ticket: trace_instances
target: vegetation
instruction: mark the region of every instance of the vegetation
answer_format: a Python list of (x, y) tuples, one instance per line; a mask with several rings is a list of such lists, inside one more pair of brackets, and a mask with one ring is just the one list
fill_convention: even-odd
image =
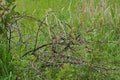
[(120, 80), (120, 44), (119, 46), (120, 40), (120, 27), (119, 29), (120, 21), (120, 17), (119, 13), (120, 11), (120, 7), (119, 0), (62, 0), (0, 0), (0, 80)]

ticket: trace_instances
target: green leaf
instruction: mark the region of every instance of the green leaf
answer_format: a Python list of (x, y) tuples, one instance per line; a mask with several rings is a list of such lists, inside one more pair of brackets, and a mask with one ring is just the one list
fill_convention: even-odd
[(15, 2), (15, 0), (6, 0), (6, 2), (10, 3)]
[(3, 30), (1, 26), (0, 28), (0, 34), (4, 33), (3, 32)]

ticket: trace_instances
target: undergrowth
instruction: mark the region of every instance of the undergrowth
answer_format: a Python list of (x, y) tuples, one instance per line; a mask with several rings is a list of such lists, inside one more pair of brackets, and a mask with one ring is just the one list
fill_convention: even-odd
[[(120, 31), (119, 27), (120, 23), (120, 17), (119, 13), (120, 11), (119, 0), (115, 0), (114, 2), (111, 0), (63, 0), (65, 1), (59, 0), (39, 0), (41, 1), (35, 0), (18, 0), (11, 2), (8, 0), (5, 1), (8, 6), (12, 5), (7, 10), (3, 8), (1, 10), (0, 17), (1, 15), (0, 24), (0, 74), (1, 80), (16, 80), (14, 79), (21, 80), (82, 80), (120, 80), (120, 67), (119, 69), (120, 63), (120, 44), (119, 46), (120, 38)], [(1, 14), (4, 10), (5, 10), (5, 14)], [(6, 6), (7, 5), (1, 5)]]

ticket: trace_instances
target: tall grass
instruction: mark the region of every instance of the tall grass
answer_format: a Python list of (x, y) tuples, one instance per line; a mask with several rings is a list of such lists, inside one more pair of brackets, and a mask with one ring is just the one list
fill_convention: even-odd
[(12, 54), (10, 50), (11, 50), (10, 38), (11, 34), (10, 28), (12, 25), (12, 20), (14, 19), (10, 18), (14, 15), (12, 14), (16, 15), (14, 13), (14, 5), (11, 3), (14, 1), (7, 1), (1, 0), (0, 3), (0, 79), (3, 80), (11, 80), (12, 78), (14, 66), (11, 64), (12, 60)]
[(12, 60), (12, 55), (10, 51), (9, 53), (9, 47), (8, 49), (9, 44), (8, 43), (7, 36), (3, 34), (1, 34), (0, 37), (0, 79), (3, 80), (11, 80), (15, 78), (15, 76), (13, 76), (13, 72), (12, 72), (14, 68), (15, 67), (11, 64)]
[[(56, 27), (52, 29), (57, 33), (58, 27), (59, 26), (64, 33), (66, 32), (70, 32), (70, 30), (61, 24), (57, 24), (57, 21), (62, 21), (72, 26), (71, 34), (75, 32), (77, 35), (79, 32), (84, 39), (84, 42), (79, 46), (73, 47), (77, 50), (72, 54), (71, 55), (69, 51), (68, 55), (76, 56), (75, 57), (80, 55), (86, 62), (90, 63), (90, 65), (89, 66), (85, 65), (80, 65), (72, 66), (74, 65), (65, 64), (61, 67), (54, 67), (40, 68), (41, 64), (37, 58), (31, 55), (29, 55), (26, 57), (21, 57), (24, 53), (32, 48), (34, 48), (35, 39), (37, 31), (39, 27), (39, 22), (35, 21), (32, 19), (21, 19), (17, 22), (19, 23), (19, 32), (17, 31), (17, 30), (13, 32), (13, 36), (14, 36), (12, 39), (13, 43), (11, 45), (12, 50), (10, 55), (7, 51), (7, 43), (3, 42), (2, 38), (1, 41), (1, 45), (4, 45), (4, 47), (1, 47), (0, 53), (2, 53), (3, 54), (0, 54), (4, 56), (0, 57), (0, 66), (2, 74), (7, 76), (11, 74), (8, 68), (7, 64), (11, 63), (15, 67), (15, 71), (13, 71), (17, 76), (18, 79), (25, 79), (27, 80), (32, 79), (37, 80), (41, 79), (46, 79), (50, 78), (51, 80), (60, 79), (75, 79), (82, 80), (80, 79), (89, 80), (118, 80), (120, 79), (119, 74), (119, 69), (118, 70), (112, 70), (115, 68), (119, 68), (120, 55), (120, 47), (119, 43), (120, 39), (120, 33), (119, 35), (120, 29), (119, 27), (120, 23), (120, 11), (119, 0), (68, 0), (36, 0), (16, 0), (16, 11), (17, 11), (23, 14), (35, 17), (41, 19), (43, 19), (46, 14), (47, 14), (51, 17), (46, 18), (45, 22), (49, 24), (55, 23)], [(48, 27), (44, 26), (46, 28), (41, 28), (42, 31), (47, 33), (46, 34), (42, 33), (38, 34), (38, 42), (37, 46), (39, 46), (38, 44), (42, 45), (42, 44), (50, 41), (49, 35), (45, 35), (47, 34)], [(37, 53), (41, 55), (42, 54), (46, 55), (44, 52), (42, 53), (43, 50), (39, 50)], [(49, 11), (53, 11), (53, 14), (48, 14)], [(19, 33), (22, 35), (22, 38), (19, 38)], [(101, 68), (103, 67), (101, 66), (105, 66), (105, 70)], [(46, 58), (44, 59), (48, 60), (50, 59)], [(19, 40), (21, 39), (21, 43)], [(92, 65), (96, 65), (96, 66), (92, 66)], [(99, 66), (98, 68), (97, 66), (98, 64)], [(51, 52), (46, 52), (49, 53)], [(46, 54), (49, 55), (51, 54)], [(94, 68), (96, 69), (91, 69)], [(11, 56), (12, 53), (12, 57)], [(11, 61), (12, 58), (12, 62)]]

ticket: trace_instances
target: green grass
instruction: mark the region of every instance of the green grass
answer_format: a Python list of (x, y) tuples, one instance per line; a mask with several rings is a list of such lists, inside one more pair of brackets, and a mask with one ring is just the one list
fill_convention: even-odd
[[(91, 64), (91, 66), (83, 65), (76, 65), (76, 66), (68, 64), (65, 64), (61, 67), (50, 67), (42, 68), (40, 67), (41, 63), (34, 56), (30, 55), (26, 56), (27, 57), (22, 57), (23, 54), (27, 51), (34, 48), (35, 38), (39, 24), (38, 22), (31, 19), (21, 19), (18, 21), (20, 28), (21, 33), (23, 38), (19, 38), (19, 33), (17, 30), (13, 32), (13, 36), (15, 36), (12, 40), (13, 42), (11, 48), (11, 53), (12, 57), (8, 55), (6, 48), (0, 47), (0, 53), (4, 54), (2, 58), (8, 57), (13, 59), (10, 61), (5, 59), (1, 59), (10, 63), (3, 63), (3, 61), (0, 61), (0, 67), (2, 71), (3, 75), (8, 75), (17, 77), (20, 80), (24, 79), (25, 80), (119, 80), (120, 78), (120, 70), (107, 70), (96, 68), (96, 70), (92, 69), (92, 64), (97, 65), (101, 65), (99, 66), (105, 65), (106, 68), (119, 68), (120, 64), (120, 32), (120, 27), (119, 29), (120, 21), (120, 14), (119, 16), (120, 9), (120, 5), (119, 0), (65, 0), (16, 0), (15, 5), (16, 3), (16, 7), (15, 10), (21, 13), (41, 19), (42, 19), (46, 16), (48, 11), (53, 11), (53, 15), (52, 12), (47, 14), (50, 16), (44, 21), (46, 22), (58, 25), (52, 29), (56, 32), (55, 33), (59, 34), (59, 31), (64, 32), (64, 30), (67, 32), (71, 32), (71, 34), (74, 38), (74, 33), (80, 33), (86, 42), (81, 44), (80, 46), (75, 46), (76, 51), (73, 55), (69, 52), (68, 51), (68, 55), (77, 56), (81, 55), (83, 59), (87, 62)], [(37, 46), (41, 45), (51, 40), (49, 36), (44, 34), (45, 33), (40, 32), (38, 39)], [(68, 27), (64, 26), (58, 24), (57, 21), (62, 21), (67, 23), (71, 25), (73, 29), (72, 32)], [(7, 67), (5, 64), (9, 64), (14, 65), (14, 69), (11, 73), (7, 73), (6, 68)], [(46, 34), (48, 33), (48, 29), (45, 25), (40, 29), (43, 30)], [(46, 55), (50, 55), (50, 52), (46, 52), (46, 54), (44, 52), (42, 53)], [(43, 51), (41, 50), (37, 52), (39, 53), (38, 54)], [(50, 59), (46, 58), (44, 59), (48, 60)], [(4, 45), (3, 43), (0, 45)], [(21, 41), (19, 40), (22, 39)], [(8, 71), (9, 72), (12, 70)]]

